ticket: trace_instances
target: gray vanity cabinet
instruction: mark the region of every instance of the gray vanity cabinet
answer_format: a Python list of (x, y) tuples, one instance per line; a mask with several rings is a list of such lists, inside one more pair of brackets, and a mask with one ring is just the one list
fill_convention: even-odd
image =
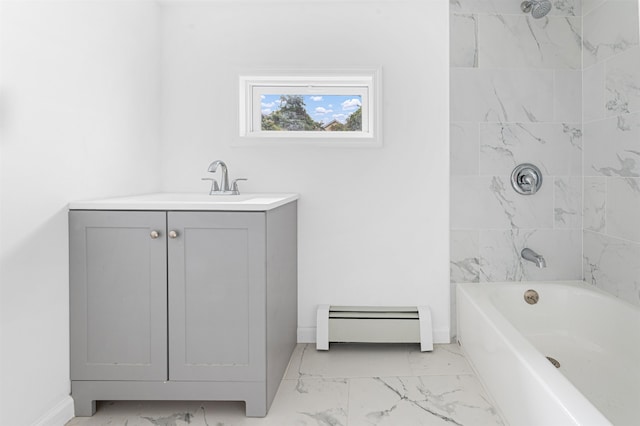
[(169, 229), (177, 233), (176, 238), (170, 240), (168, 246), (169, 262), (169, 333), (171, 337), (169, 345), (169, 379), (193, 381), (228, 380), (259, 380), (265, 369), (263, 352), (258, 349), (265, 346), (265, 267), (265, 221), (264, 214), (240, 212), (168, 212)]
[(166, 331), (167, 313), (167, 275), (166, 268), (167, 260), (166, 243), (163, 238), (150, 239), (150, 231), (166, 229), (166, 214), (161, 212), (70, 211), (70, 332), (72, 346), (70, 356), (71, 380), (167, 380), (167, 335)]
[(95, 400), (245, 400), (248, 416), (264, 416), (274, 397), (296, 342), (297, 312), (297, 246), (296, 203), (292, 202), (266, 212), (202, 211), (120, 211), (70, 210), (70, 283), (71, 377), (76, 416), (89, 416), (95, 413)]

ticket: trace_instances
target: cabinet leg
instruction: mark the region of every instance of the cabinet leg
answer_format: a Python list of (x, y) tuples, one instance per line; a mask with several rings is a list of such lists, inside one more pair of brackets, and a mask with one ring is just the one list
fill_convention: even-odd
[(74, 413), (76, 417), (90, 417), (94, 415), (96, 411), (96, 401), (88, 398), (82, 397), (76, 395), (72, 395), (74, 402)]
[(267, 413), (266, 400), (263, 395), (262, 398), (254, 397), (256, 398), (249, 398), (245, 401), (246, 411), (246, 417), (265, 417)]

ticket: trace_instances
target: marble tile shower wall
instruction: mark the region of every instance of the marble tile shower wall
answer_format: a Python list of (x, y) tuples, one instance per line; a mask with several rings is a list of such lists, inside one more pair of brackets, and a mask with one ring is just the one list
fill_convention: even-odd
[(636, 305), (640, 305), (640, 48), (638, 38), (638, 1), (594, 0), (584, 4), (584, 106), (584, 137), (584, 207), (584, 277), (586, 281)]
[[(552, 11), (547, 17), (536, 20), (520, 11), (520, 0), (452, 0), (450, 6), (451, 112), (451, 283), (582, 278), (582, 96), (582, 13), (580, 0), (556, 0)], [(544, 176), (542, 189), (533, 196), (518, 195), (510, 186), (510, 173), (517, 164), (529, 162), (539, 166)], [(520, 250), (528, 246), (546, 257), (547, 269), (540, 269), (520, 258)]]

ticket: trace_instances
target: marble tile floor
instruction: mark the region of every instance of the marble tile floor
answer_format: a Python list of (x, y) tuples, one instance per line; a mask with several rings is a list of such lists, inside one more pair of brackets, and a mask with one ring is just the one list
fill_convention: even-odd
[(89, 418), (73, 418), (66, 426), (124, 425), (129, 426), (180, 426), (184, 425), (209, 426), (306, 426), (344, 426), (377, 425), (381, 426), (456, 425), (468, 425), (479, 426), (504, 424), (457, 345), (436, 345), (434, 351), (422, 353), (417, 345), (332, 344), (329, 351), (316, 351), (314, 344), (298, 344), (294, 352), (287, 371), (268, 414), (265, 418), (245, 418), (243, 402), (127, 401), (99, 402), (96, 414)]

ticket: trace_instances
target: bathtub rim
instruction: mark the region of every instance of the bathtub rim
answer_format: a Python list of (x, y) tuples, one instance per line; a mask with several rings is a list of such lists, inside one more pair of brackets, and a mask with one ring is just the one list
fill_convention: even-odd
[[(546, 280), (540, 281), (464, 283), (456, 283), (457, 327), (457, 339), (473, 369), (506, 421), (510, 421), (508, 413), (487, 377), (492, 372), (483, 372), (477, 366), (472, 353), (465, 347), (463, 330), (461, 328), (462, 322), (460, 318), (460, 300), (462, 296), (491, 327), (511, 354), (515, 356), (526, 371), (550, 396), (555, 404), (577, 425), (612, 425), (611, 421), (562, 373), (556, 369), (536, 347), (507, 319), (490, 298), (491, 290), (507, 286), (517, 286), (527, 289), (542, 285), (553, 285), (566, 286), (596, 292), (606, 297), (625, 302), (583, 281), (556, 281)], [(626, 302), (629, 306), (638, 309), (635, 305)]]
[(507, 281), (493, 282), (467, 283), (455, 283), (456, 289), (460, 286), (465, 289), (470, 289), (473, 293), (474, 289), (494, 287), (510, 287), (519, 286), (531, 288), (535, 290), (534, 286), (565, 286), (571, 288), (581, 289), (589, 292), (593, 292), (605, 298), (621, 304), (635, 311), (640, 311), (640, 307), (624, 299), (619, 298), (612, 294), (585, 281), (573, 280), (541, 280), (537, 281), (521, 281), (511, 282)]

